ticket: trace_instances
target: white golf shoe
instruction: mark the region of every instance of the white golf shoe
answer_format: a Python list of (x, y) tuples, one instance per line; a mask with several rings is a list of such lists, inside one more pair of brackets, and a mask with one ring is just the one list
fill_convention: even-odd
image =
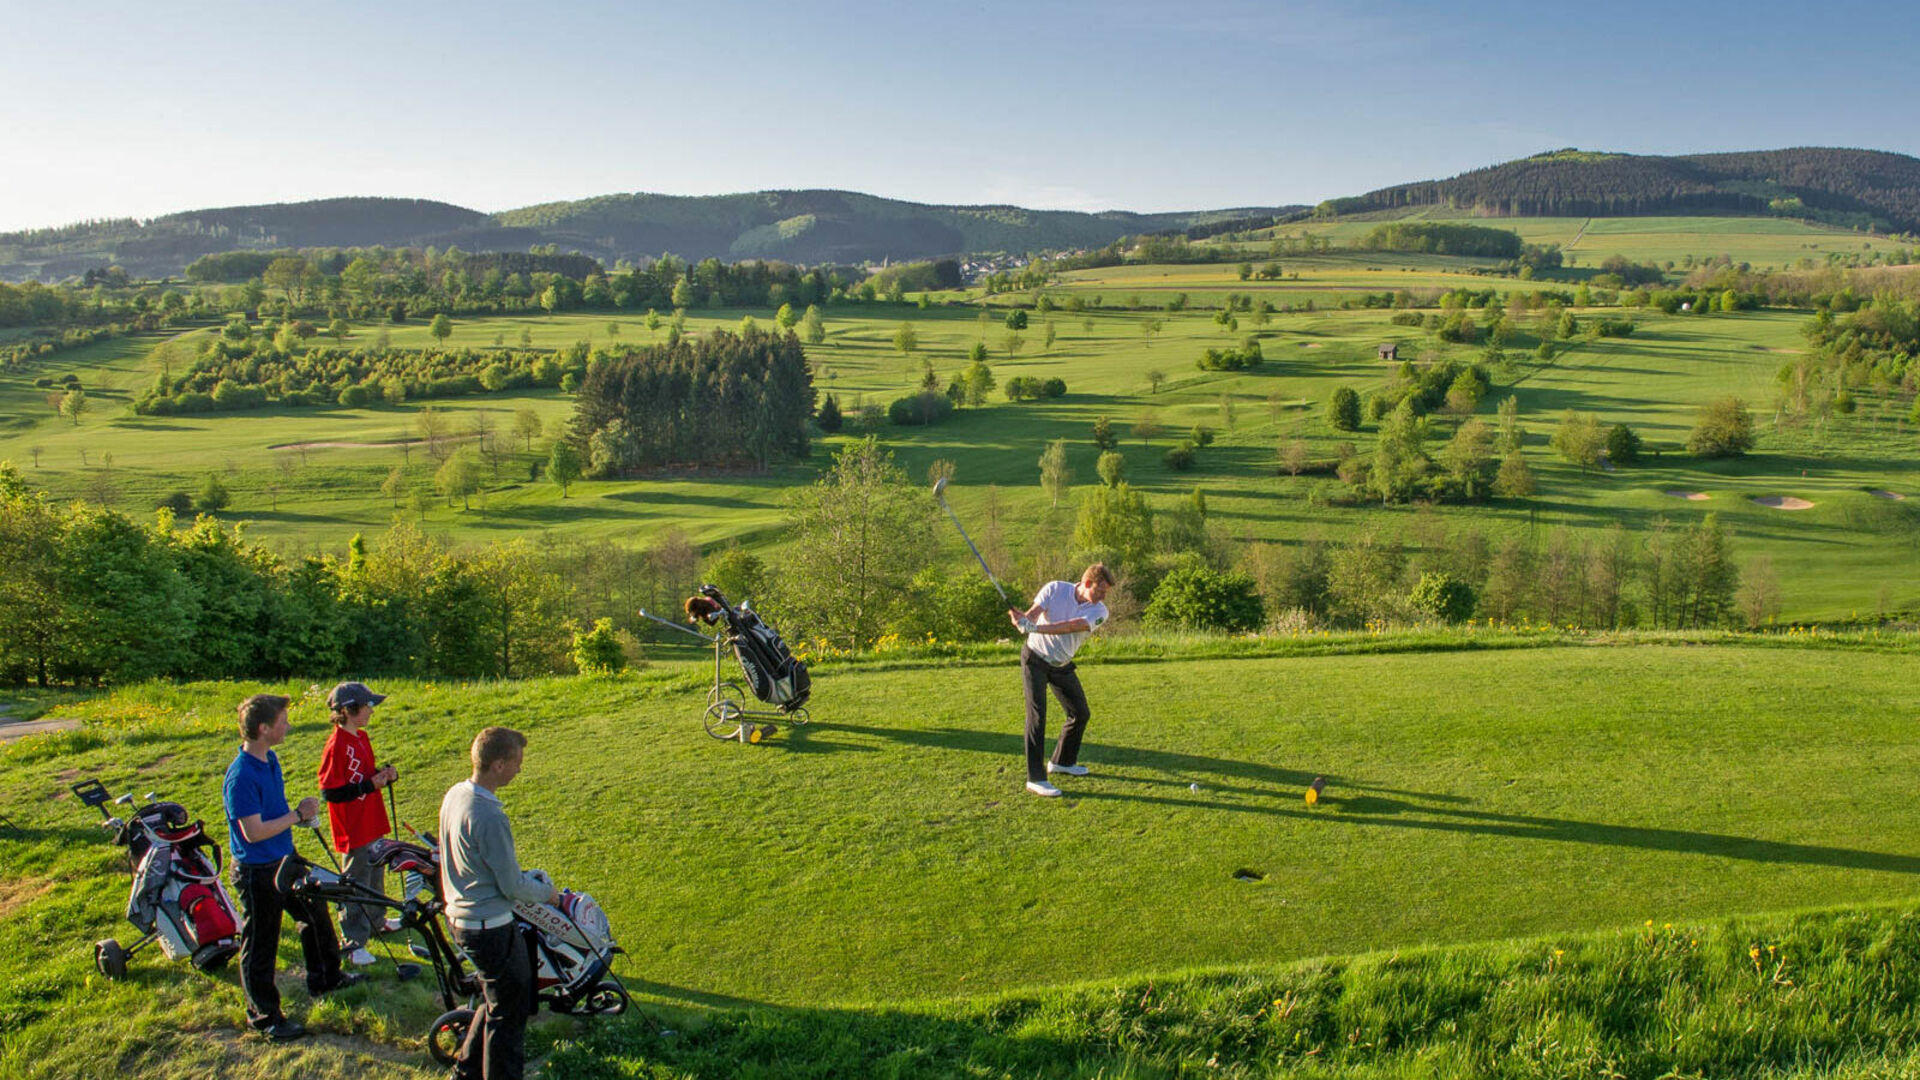
[(1026, 790), (1033, 794), (1044, 797), (1058, 797), (1062, 795), (1062, 791), (1050, 783), (1042, 781), (1027, 781)]
[(346, 958), (349, 963), (358, 966), (367, 966), (376, 963), (376, 957), (364, 947), (360, 947), (351, 951)]
[(1046, 768), (1047, 774), (1063, 774), (1073, 776), (1086, 776), (1090, 770), (1084, 765), (1064, 765), (1048, 762)]

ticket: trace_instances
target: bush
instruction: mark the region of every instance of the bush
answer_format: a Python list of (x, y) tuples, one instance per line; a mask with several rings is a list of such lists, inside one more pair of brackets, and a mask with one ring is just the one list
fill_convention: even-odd
[(950, 417), (954, 410), (954, 404), (946, 395), (935, 392), (923, 392), (919, 394), (897, 399), (888, 407), (887, 414), (889, 420), (896, 426), (916, 426), (936, 424)]
[(193, 510), (193, 500), (185, 491), (175, 491), (162, 498), (156, 508), (171, 510), (176, 516), (183, 517)]
[(598, 618), (590, 631), (573, 633), (571, 656), (580, 674), (603, 676), (619, 672), (627, 666), (625, 651), (610, 618)]
[(1041, 386), (1041, 397), (1052, 399), (1063, 397), (1067, 392), (1067, 386), (1063, 379), (1056, 377), (1045, 379)]
[(1201, 630), (1252, 631), (1262, 623), (1263, 609), (1252, 578), (1243, 574), (1218, 572), (1195, 559), (1175, 568), (1155, 587), (1144, 611), (1144, 620), (1151, 625)]
[(823, 432), (830, 434), (840, 431), (843, 425), (843, 417), (836, 398), (830, 394), (825, 397), (817, 412), (817, 423)]
[(1754, 444), (1752, 419), (1743, 401), (1739, 397), (1728, 396), (1702, 407), (1697, 416), (1696, 425), (1688, 437), (1687, 448), (1690, 453), (1708, 458), (1739, 456), (1751, 450)]
[(1197, 447), (1205, 447), (1211, 445), (1214, 440), (1214, 434), (1211, 428), (1203, 424), (1197, 424), (1192, 430), (1188, 441)]
[(1167, 467), (1177, 471), (1189, 471), (1195, 463), (1195, 446), (1190, 442), (1185, 442), (1166, 451), (1163, 457), (1163, 462)]
[(1330, 397), (1328, 405), (1328, 421), (1333, 428), (1340, 431), (1357, 431), (1360, 425), (1360, 399), (1358, 393), (1350, 387), (1343, 386), (1336, 389)]
[(226, 508), (230, 504), (231, 498), (230, 492), (218, 475), (209, 473), (196, 503), (198, 509), (203, 512), (214, 513)]
[(371, 400), (371, 393), (365, 385), (356, 384), (347, 387), (340, 392), (337, 399), (340, 406), (355, 409), (368, 407)]
[(1443, 573), (1424, 573), (1408, 595), (1411, 606), (1421, 613), (1445, 623), (1457, 623), (1471, 617), (1477, 600), (1474, 591), (1466, 582), (1458, 581)]
[(1606, 444), (1608, 460), (1617, 467), (1628, 466), (1638, 463), (1642, 440), (1630, 427), (1624, 424), (1615, 424), (1607, 431)]

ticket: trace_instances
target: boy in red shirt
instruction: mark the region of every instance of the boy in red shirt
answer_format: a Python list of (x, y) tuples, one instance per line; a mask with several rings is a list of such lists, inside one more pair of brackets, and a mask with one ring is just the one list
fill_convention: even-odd
[[(370, 739), (364, 729), (372, 717), (373, 706), (387, 699), (359, 682), (344, 682), (332, 689), (327, 702), (333, 725), (322, 755), (318, 779), (328, 810), (334, 848), (344, 855), (343, 875), (377, 892), (384, 892), (384, 869), (368, 857), (366, 847), (392, 831), (379, 791), (398, 778), (394, 766), (376, 768)], [(375, 959), (365, 946), (385, 925), (383, 908), (369, 904), (341, 904), (341, 952), (354, 965), (371, 965)]]

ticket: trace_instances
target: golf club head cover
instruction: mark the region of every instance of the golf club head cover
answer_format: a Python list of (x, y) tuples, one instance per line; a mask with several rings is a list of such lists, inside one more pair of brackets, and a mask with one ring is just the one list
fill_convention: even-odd
[(720, 613), (720, 605), (715, 601), (703, 596), (695, 596), (687, 599), (684, 606), (690, 621), (698, 621), (710, 624), (716, 621)]

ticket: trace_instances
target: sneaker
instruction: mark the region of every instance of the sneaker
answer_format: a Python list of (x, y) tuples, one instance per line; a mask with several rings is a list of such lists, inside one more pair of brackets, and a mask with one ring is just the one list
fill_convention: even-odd
[(308, 1035), (308, 1031), (301, 1023), (283, 1018), (269, 1027), (258, 1029), (265, 1038), (274, 1041), (290, 1041), (299, 1039)]
[(368, 966), (376, 963), (376, 958), (365, 946), (354, 948), (346, 957), (348, 962), (356, 966)]
[(1046, 770), (1050, 774), (1058, 773), (1073, 776), (1086, 776), (1090, 770), (1085, 766), (1076, 764), (1072, 765), (1064, 765), (1048, 762)]
[(391, 934), (398, 933), (403, 927), (403, 922), (401, 918), (397, 916), (389, 916), (384, 921), (382, 929), (382, 934)]
[(310, 991), (315, 997), (352, 987), (365, 981), (367, 977), (364, 973), (356, 972), (343, 972), (331, 985), (321, 990)]
[(1050, 783), (1042, 781), (1027, 781), (1026, 790), (1033, 794), (1044, 797), (1057, 797), (1062, 795), (1061, 790)]

